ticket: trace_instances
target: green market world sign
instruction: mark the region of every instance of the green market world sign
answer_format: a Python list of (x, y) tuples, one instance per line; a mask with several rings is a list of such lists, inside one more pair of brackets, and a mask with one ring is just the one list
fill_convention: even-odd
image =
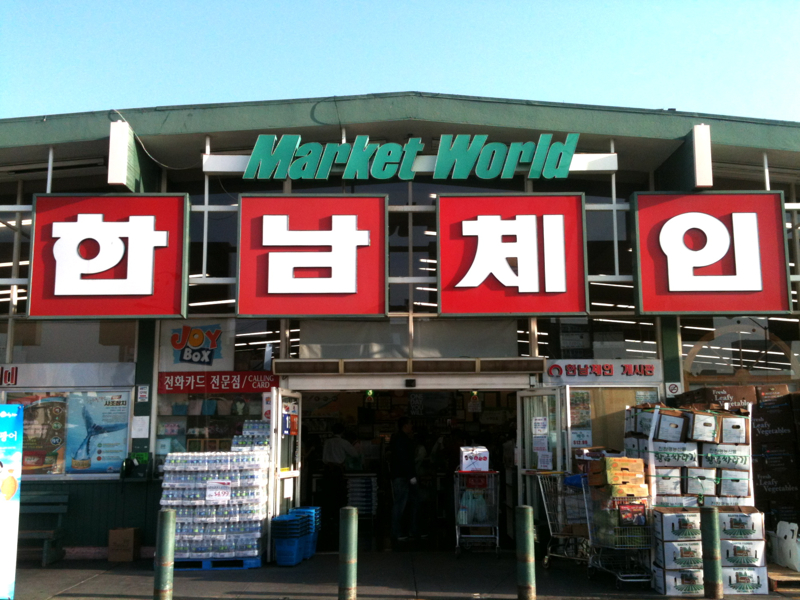
[[(244, 179), (313, 180), (327, 180), (334, 168), (343, 169), (344, 180), (389, 179), (413, 180), (416, 173), (413, 165), (425, 147), (420, 138), (411, 138), (403, 145), (396, 143), (369, 143), (369, 135), (358, 135), (352, 143), (325, 143), (313, 142), (301, 143), (301, 135), (259, 135), (243, 175)], [(579, 138), (578, 133), (568, 133), (564, 141), (552, 142), (553, 134), (541, 134), (537, 142), (487, 143), (488, 135), (441, 135), (432, 179), (465, 180), (473, 173), (478, 179), (511, 179), (518, 168), (527, 169), (527, 179), (566, 179)]]

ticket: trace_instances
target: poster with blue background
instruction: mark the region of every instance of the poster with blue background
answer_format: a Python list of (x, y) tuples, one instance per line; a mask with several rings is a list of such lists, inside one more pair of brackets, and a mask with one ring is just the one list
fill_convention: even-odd
[(22, 465), (23, 417), (23, 407), (16, 405), (0, 405), (0, 599), (13, 600), (14, 596), (18, 529), (19, 523), (20, 477)]
[(130, 392), (126, 390), (118, 391), (73, 392), (68, 395), (66, 458), (66, 473), (119, 473), (122, 461), (128, 456), (128, 432), (130, 413)]

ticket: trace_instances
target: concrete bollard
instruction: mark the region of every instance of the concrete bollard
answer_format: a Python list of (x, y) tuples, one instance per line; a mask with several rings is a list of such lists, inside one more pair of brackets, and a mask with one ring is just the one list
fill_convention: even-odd
[(155, 562), (154, 589), (153, 600), (173, 600), (173, 582), (176, 512), (172, 509), (161, 509), (158, 514)]
[(517, 571), (518, 600), (534, 600), (536, 596), (534, 540), (533, 510), (531, 506), (517, 506), (515, 515), (516, 525)]
[(703, 507), (700, 509), (703, 561), (704, 591), (704, 597), (712, 599), (723, 599), (723, 585), (721, 565), (720, 534), (719, 530), (718, 507)]
[(357, 563), (358, 537), (358, 509), (354, 507), (342, 507), (340, 511), (339, 563), (339, 591), (338, 596), (339, 600), (357, 600)]

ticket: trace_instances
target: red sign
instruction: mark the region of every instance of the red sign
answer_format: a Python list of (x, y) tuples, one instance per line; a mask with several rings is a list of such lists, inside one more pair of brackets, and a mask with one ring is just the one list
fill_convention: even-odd
[(241, 372), (160, 372), (158, 378), (158, 393), (163, 394), (186, 393), (215, 394), (228, 393), (258, 393), (269, 392), (272, 387), (279, 387), (279, 377), (267, 371), (243, 371)]
[(187, 196), (57, 196), (43, 195), (34, 198), (33, 256), (28, 304), (29, 315), (38, 317), (157, 316), (180, 316), (183, 312), (183, 265), (187, 208)]
[(315, 315), (381, 315), (386, 313), (385, 253), (386, 197), (343, 196), (339, 197), (264, 196), (260, 197), (241, 196), (240, 226), (238, 311), (239, 315), (280, 317)]
[(788, 312), (790, 308), (786, 271), (785, 232), (782, 195), (774, 192), (744, 192), (716, 194), (638, 194), (635, 201), (638, 232), (639, 295), (640, 309), (642, 313), (738, 313)]
[(585, 313), (587, 309), (584, 246), (583, 197), (579, 195), (520, 196), (441, 196), (439, 206), (440, 232), (441, 314), (562, 314)]

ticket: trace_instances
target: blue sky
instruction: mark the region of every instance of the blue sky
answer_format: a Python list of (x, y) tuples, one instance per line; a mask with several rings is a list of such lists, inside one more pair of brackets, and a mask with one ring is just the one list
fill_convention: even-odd
[(475, 1), (469, 0), (379, 1), (297, 0), (293, 1), (125, 0), (1, 0), (0, 5), (0, 119), (99, 110), (410, 91), (659, 109), (800, 121), (800, 51), (797, 44), (800, 4), (797, 0), (709, 1)]

